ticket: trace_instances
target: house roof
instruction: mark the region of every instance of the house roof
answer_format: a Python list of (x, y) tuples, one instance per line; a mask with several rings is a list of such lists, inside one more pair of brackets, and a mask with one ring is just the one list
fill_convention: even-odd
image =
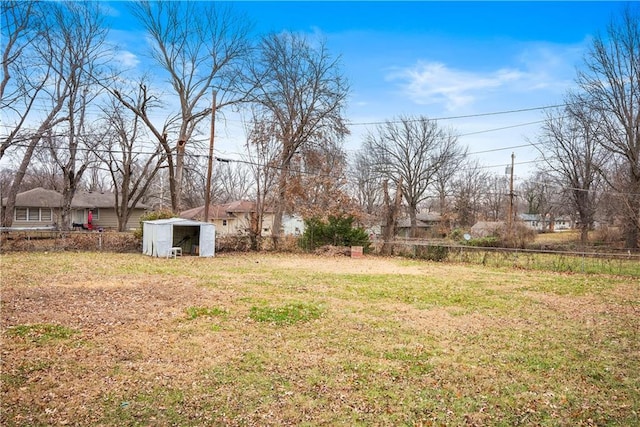
[(519, 218), (524, 221), (539, 221), (541, 220), (541, 216), (538, 214), (532, 214), (522, 213), (518, 215)]
[[(245, 213), (256, 212), (256, 203), (251, 201), (241, 200), (224, 204), (210, 205), (209, 208), (209, 221), (214, 220), (234, 218), (238, 214)], [(180, 217), (188, 219), (204, 220), (204, 206), (202, 206), (186, 210), (180, 213)]]
[[(54, 190), (49, 190), (39, 187), (17, 194), (16, 199), (15, 206), (22, 207), (39, 207), (54, 208), (62, 206), (62, 195)], [(7, 202), (6, 196), (2, 201), (3, 207)]]
[[(434, 223), (438, 223), (441, 219), (441, 215), (438, 213), (425, 212), (427, 213), (416, 214), (416, 226), (419, 228), (426, 228), (433, 227)], [(410, 218), (403, 218), (398, 220), (397, 225), (398, 228), (411, 228), (411, 223)]]
[[(63, 196), (59, 192), (39, 187), (17, 194), (15, 206), (20, 207), (35, 207), (58, 208), (62, 206), (62, 202)], [(71, 203), (71, 208), (113, 208), (115, 204), (115, 193), (111, 192), (93, 192), (77, 191), (74, 196)], [(148, 206), (141, 203), (137, 203), (136, 208), (146, 209)], [(7, 198), (3, 198), (2, 202), (5, 206)]]

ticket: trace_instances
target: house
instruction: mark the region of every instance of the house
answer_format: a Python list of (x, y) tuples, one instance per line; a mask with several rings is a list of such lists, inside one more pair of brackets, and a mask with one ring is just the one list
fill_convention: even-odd
[(530, 227), (539, 232), (546, 231), (562, 231), (572, 229), (572, 222), (570, 218), (564, 216), (551, 219), (538, 214), (519, 214), (517, 217)]
[[(60, 192), (39, 187), (17, 194), (14, 210), (13, 228), (41, 229), (45, 228), (56, 229), (60, 228), (61, 215), (63, 196)], [(71, 202), (71, 213), (68, 226), (70, 229), (75, 224), (86, 225), (91, 214), (93, 228), (116, 229), (118, 224), (115, 208), (115, 193), (109, 192), (89, 192), (77, 191)], [(147, 205), (138, 204), (133, 210), (126, 228), (137, 228), (142, 214), (146, 211)], [(2, 203), (4, 208), (6, 205), (7, 199), (3, 198)]]
[[(433, 230), (437, 229), (441, 222), (441, 215), (438, 213), (427, 212), (425, 213), (420, 213), (416, 215), (416, 229), (417, 227), (416, 237), (422, 237), (427, 235)], [(403, 218), (398, 220), (396, 228), (396, 234), (400, 237), (411, 237), (411, 223), (410, 218)]]
[[(249, 233), (252, 220), (257, 220), (256, 203), (244, 200), (224, 204), (210, 205), (208, 222), (215, 223), (217, 235), (245, 235)], [(305, 227), (303, 219), (296, 215), (288, 215), (284, 214), (282, 220), (282, 234), (297, 236), (304, 233)], [(274, 218), (275, 216), (273, 211), (269, 209), (264, 209), (262, 221), (262, 229), (261, 236), (266, 237), (271, 236)], [(204, 206), (203, 206), (181, 212), (180, 216), (181, 218), (204, 221)]]
[[(257, 219), (256, 203), (250, 201), (242, 200), (224, 204), (210, 205), (207, 219), (204, 218), (204, 206), (202, 206), (187, 210), (180, 213), (180, 218), (209, 222), (215, 224), (216, 228), (216, 232), (220, 235), (241, 235), (248, 234), (251, 227), (251, 222)], [(267, 210), (263, 213), (262, 224), (262, 236), (270, 236), (272, 228), (274, 216), (273, 211)]]
[(541, 215), (537, 214), (528, 214), (522, 213), (517, 216), (522, 221), (529, 227), (537, 231), (542, 231), (546, 229), (546, 221)]
[(573, 221), (570, 217), (564, 216), (559, 217), (554, 219), (553, 228), (554, 231), (564, 231), (572, 229), (574, 227), (573, 222)]

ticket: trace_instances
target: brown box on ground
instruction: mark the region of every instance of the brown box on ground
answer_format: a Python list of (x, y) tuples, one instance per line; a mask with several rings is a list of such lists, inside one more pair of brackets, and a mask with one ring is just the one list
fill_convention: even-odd
[(363, 256), (363, 247), (361, 246), (351, 246), (351, 257), (354, 258), (362, 258)]

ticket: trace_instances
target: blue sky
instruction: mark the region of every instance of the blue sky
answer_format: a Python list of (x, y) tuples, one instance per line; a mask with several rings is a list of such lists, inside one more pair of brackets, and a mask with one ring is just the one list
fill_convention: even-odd
[[(530, 170), (537, 155), (536, 149), (521, 146), (535, 140), (540, 124), (529, 124), (543, 119), (543, 111), (539, 110), (490, 115), (484, 113), (527, 109), (561, 104), (565, 91), (572, 87), (574, 78), (594, 34), (604, 33), (611, 18), (622, 10), (624, 2), (435, 2), (427, 1), (393, 2), (343, 1), (309, 2), (284, 1), (280, 2), (233, 2), (234, 9), (243, 12), (254, 22), (256, 36), (270, 32), (291, 31), (324, 37), (331, 54), (340, 56), (352, 89), (347, 112), (351, 133), (344, 145), (349, 152), (359, 148), (364, 134), (375, 129), (374, 123), (404, 115), (423, 115), (438, 119), (442, 126), (451, 127), (461, 135), (459, 139), (482, 164), (501, 174), (513, 151), (516, 156), (516, 175), (524, 176)], [(130, 58), (144, 62), (139, 30), (127, 14), (124, 2), (111, 2), (118, 17), (113, 20), (114, 36)], [(234, 158), (241, 152), (242, 137), (230, 120), (228, 129), (216, 140), (217, 155)]]

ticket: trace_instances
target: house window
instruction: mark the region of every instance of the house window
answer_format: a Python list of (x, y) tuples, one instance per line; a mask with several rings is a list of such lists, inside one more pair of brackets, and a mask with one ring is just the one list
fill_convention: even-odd
[(222, 224), (223, 226), (227, 226), (227, 220), (222, 220)]
[(18, 221), (27, 221), (28, 215), (28, 209), (26, 208), (15, 208), (15, 220)]
[(51, 221), (52, 217), (52, 213), (51, 209), (47, 208), (15, 208), (15, 220), (18, 221), (41, 222), (44, 221)]
[(99, 208), (95, 208), (91, 209), (88, 209), (87, 212), (87, 219), (88, 217), (88, 211), (91, 211), (92, 213), (92, 219), (93, 221), (101, 219), (100, 218), (100, 213)]

